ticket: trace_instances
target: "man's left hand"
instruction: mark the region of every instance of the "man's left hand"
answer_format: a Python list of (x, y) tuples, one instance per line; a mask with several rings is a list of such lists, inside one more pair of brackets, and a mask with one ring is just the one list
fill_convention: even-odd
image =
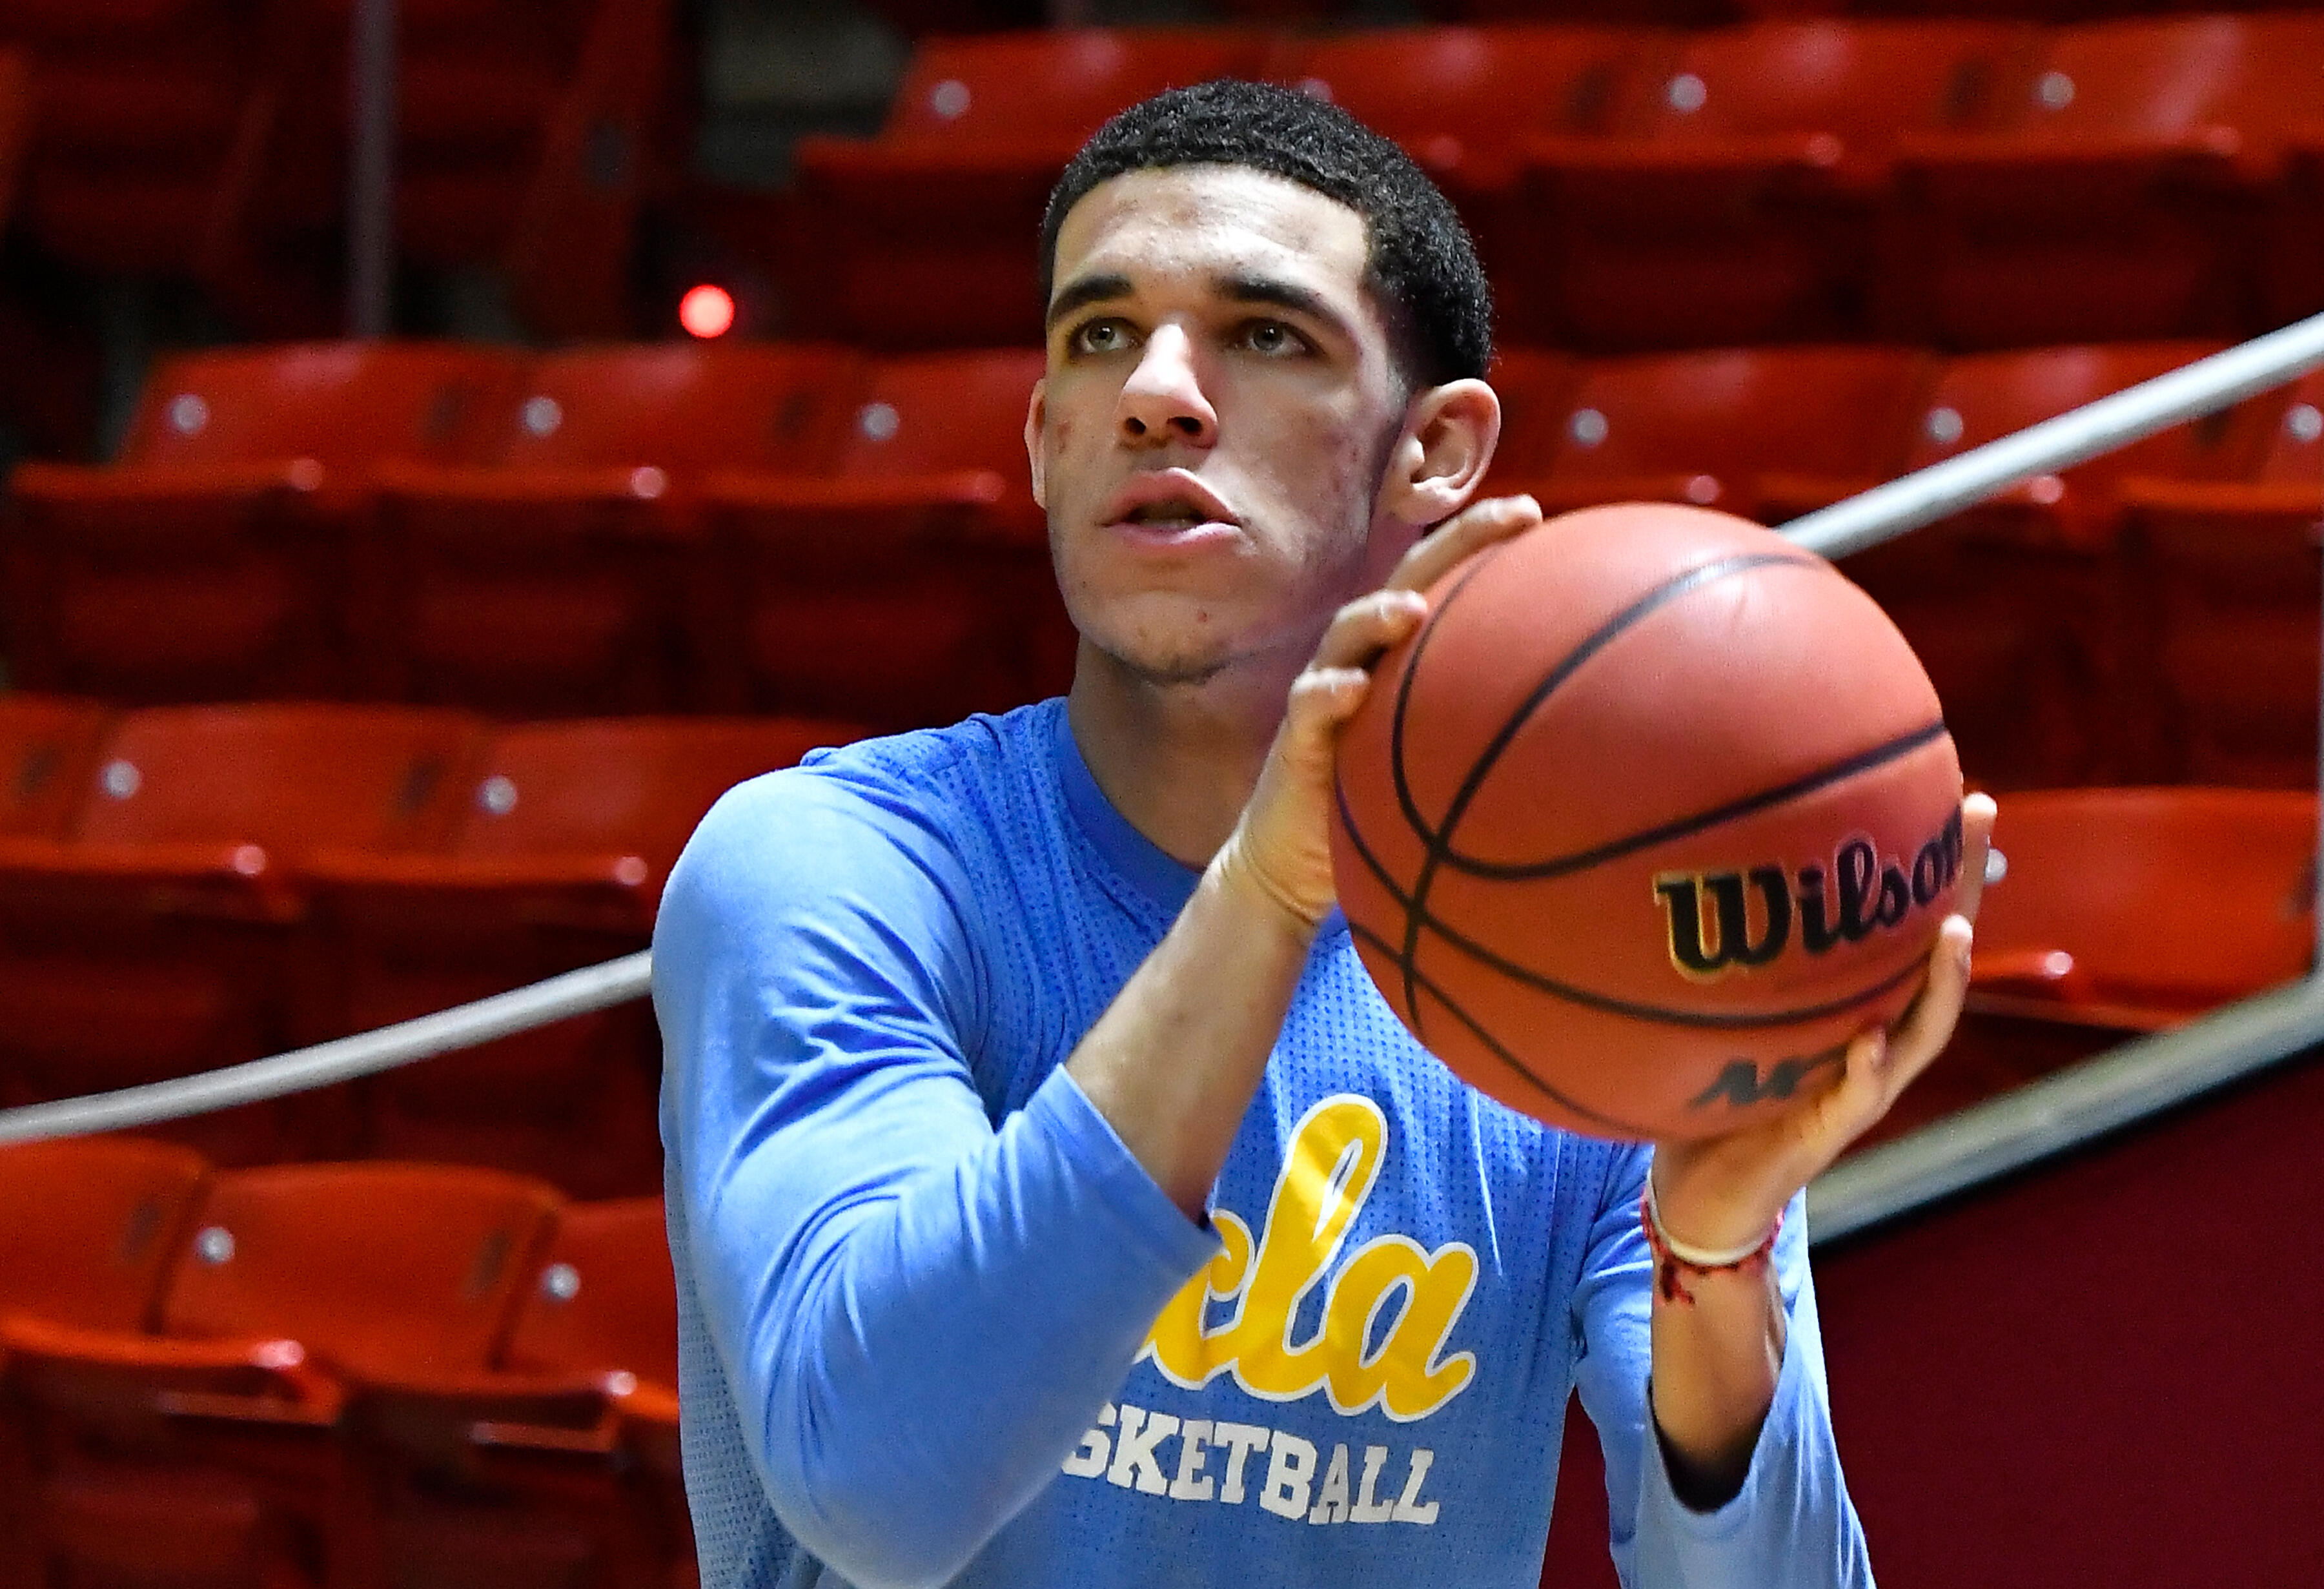
[(1923, 991), (1895, 1028), (1867, 1031), (1849, 1045), (1840, 1078), (1799, 1105), (1763, 1123), (1703, 1141), (1658, 1142), (1650, 1170), (1664, 1228), (1680, 1242), (1708, 1250), (1746, 1248), (1764, 1235), (1793, 1196), (1883, 1116), (1904, 1089), (1938, 1057), (1951, 1037), (1969, 986), (1973, 926), (1981, 895), (1996, 807), (1990, 797), (1973, 793), (1963, 801), (1963, 864), (1954, 909), (1941, 928)]

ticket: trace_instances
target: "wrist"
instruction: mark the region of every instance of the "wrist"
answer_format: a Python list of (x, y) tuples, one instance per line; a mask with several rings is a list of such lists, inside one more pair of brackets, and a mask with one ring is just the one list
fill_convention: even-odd
[(1640, 1199), (1638, 1217), (1654, 1261), (1654, 1287), (1656, 1297), (1665, 1303), (1692, 1304), (1694, 1285), (1706, 1278), (1727, 1275), (1760, 1278), (1771, 1270), (1775, 1245), (1784, 1222), (1781, 1209), (1759, 1236), (1722, 1248), (1700, 1245), (1673, 1235), (1663, 1218), (1651, 1165)]
[(1242, 830), (1239, 827), (1213, 859), (1208, 871), (1222, 894), (1247, 912), (1264, 917), (1293, 934), (1303, 947), (1314, 939), (1332, 905), (1328, 898), (1319, 903), (1303, 901), (1248, 852), (1242, 841)]

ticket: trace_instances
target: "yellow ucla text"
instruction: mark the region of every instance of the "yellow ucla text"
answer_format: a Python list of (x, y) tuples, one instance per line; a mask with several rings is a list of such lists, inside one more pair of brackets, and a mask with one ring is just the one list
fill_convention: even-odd
[[(1332, 1269), (1379, 1173), (1387, 1145), (1387, 1122), (1378, 1104), (1358, 1095), (1327, 1097), (1309, 1110), (1296, 1125), (1256, 1245), (1247, 1223), (1223, 1208), (1211, 1214), (1224, 1249), (1180, 1290), (1155, 1321), (1142, 1352), (1174, 1385), (1196, 1390), (1224, 1372), (1254, 1397), (1286, 1402), (1323, 1389), (1335, 1410), (1349, 1415), (1377, 1406), (1399, 1422), (1425, 1418), (1458, 1394), (1474, 1373), (1474, 1354), (1441, 1354), (1477, 1280), (1478, 1262), (1473, 1247), (1452, 1241), (1430, 1252), (1405, 1234), (1385, 1234), (1359, 1246), (1330, 1277), (1320, 1327), (1303, 1343), (1289, 1338), (1301, 1302)], [(1205, 1328), (1205, 1312), (1213, 1301), (1236, 1304), (1231, 1316), (1215, 1328)], [(1400, 1305), (1376, 1352), (1366, 1351), (1400, 1293)]]

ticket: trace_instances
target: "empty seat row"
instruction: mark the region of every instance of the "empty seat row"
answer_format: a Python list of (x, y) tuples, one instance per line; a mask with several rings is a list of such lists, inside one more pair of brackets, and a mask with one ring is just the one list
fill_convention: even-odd
[(30, 688), (150, 701), (326, 694), (455, 704), (507, 715), (701, 710), (819, 713), (899, 726), (1018, 704), (1063, 688), (1073, 650), (1028, 481), (1021, 428), (1039, 353), (926, 356), (873, 364), (842, 349), (806, 346), (617, 346), (532, 358), (484, 346), (334, 344), (189, 355), (164, 362), (148, 383), (119, 462), (106, 468), (28, 464), (11, 479), (1, 603), (15, 677)]
[[(866, 358), (816, 346), (604, 346), (538, 357), (427, 345), (335, 345), (183, 356), (156, 371), (123, 462), (106, 468), (26, 466), (10, 494), (0, 597), (15, 676), (31, 688), (136, 700), (335, 693), (521, 713), (725, 709), (819, 714), (883, 727), (940, 722), (1063, 689), (1074, 651), (1024, 464), (1022, 414), (1041, 356), (1020, 351)], [(2015, 490), (2009, 495), (1848, 564), (1905, 629), (1936, 677), (1974, 771), (1995, 786), (2182, 780), (2307, 784), (2314, 742), (2316, 572), (2304, 537), (2324, 502), (2324, 377)], [(1942, 357), (1906, 346), (1812, 345), (1586, 359), (1516, 349), (1493, 372), (1508, 420), (1489, 489), (1533, 491), (1551, 511), (1617, 499), (1687, 500), (1777, 522), (2175, 367), (2218, 346), (2183, 340)]]
[(1039, 335), (1036, 238), (1046, 193), (1072, 150), (1109, 114), (1163, 88), (1225, 75), (1268, 78), (1331, 99), (1408, 147), (1462, 208), (1479, 239), (1509, 337), (1602, 350), (1876, 335), (1966, 347), (2180, 336), (2228, 336), (2324, 306), (2324, 231), (2316, 221), (2324, 146), (2314, 88), (2324, 63), (2324, 13), (2142, 19), (2051, 29), (1997, 20), (1782, 20), (1695, 33), (1584, 24), (1371, 31), (1317, 37), (1189, 31), (1054, 32), (925, 42), (875, 139), (807, 139), (798, 151), (798, 187), (815, 241), (798, 286), (832, 335), (887, 347), (1029, 341)]
[[(0, 0), (0, 41), (27, 64), (17, 80), (0, 71), (0, 201), (13, 154), (23, 166), (14, 209), (30, 236), (59, 260), (109, 274), (192, 277), (244, 326), (278, 335), (336, 325), (338, 302), (325, 269), (344, 226), (352, 9), (341, 0)], [(507, 271), (517, 311), (545, 333), (610, 335), (626, 328), (629, 243), (656, 124), (674, 14), (668, 0), (594, 0), (577, 6), (534, 0), (435, 0), (401, 9), (397, 36), (395, 238), (405, 257), (431, 265), (493, 265)]]
[(676, 1456), (676, 1303), (659, 1197), (568, 1204), (541, 1182), (484, 1170), (415, 1164), (325, 1164), (218, 1172), (184, 1148), (126, 1138), (0, 1147), (0, 1571), (9, 1583), (102, 1583), (129, 1589), (203, 1584), (274, 1586), (466, 1582), (665, 1585), (691, 1552)]
[[(35, 1103), (184, 1075), (400, 1021), (644, 947), (666, 873), (702, 813), (731, 785), (855, 734), (845, 725), (795, 720), (658, 719), (571, 722), (497, 729), (452, 711), (317, 705), (153, 708), (115, 716), (90, 703), (0, 696), (0, 1104)], [(165, 1130), (226, 1163), (357, 1154), (489, 1164), (536, 1173), (587, 1196), (650, 1190), (660, 1183), (654, 1100), (660, 1056), (650, 1012), (641, 1002), (337, 1087), (198, 1117)]]

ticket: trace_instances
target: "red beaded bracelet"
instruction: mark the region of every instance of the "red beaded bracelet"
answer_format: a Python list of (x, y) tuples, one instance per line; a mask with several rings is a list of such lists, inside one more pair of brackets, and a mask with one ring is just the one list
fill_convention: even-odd
[(1655, 1261), (1655, 1288), (1665, 1302), (1692, 1305), (1695, 1298), (1681, 1280), (1683, 1273), (1705, 1274), (1728, 1271), (1758, 1274), (1767, 1270), (1783, 1222), (1781, 1210), (1765, 1237), (1749, 1248), (1723, 1252), (1699, 1249), (1673, 1241), (1661, 1224), (1650, 1170), (1640, 1198), (1640, 1224)]

